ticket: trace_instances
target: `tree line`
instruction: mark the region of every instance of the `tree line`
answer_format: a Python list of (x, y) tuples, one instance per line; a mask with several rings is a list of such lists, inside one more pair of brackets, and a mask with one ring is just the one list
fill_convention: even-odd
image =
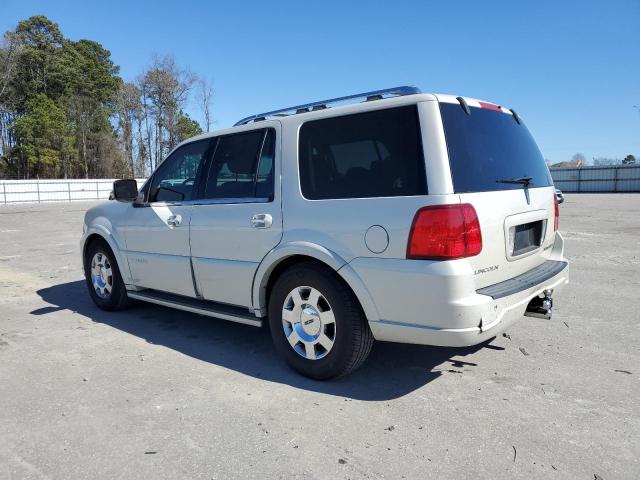
[(110, 52), (99, 43), (91, 40), (71, 40), (64, 37), (58, 25), (44, 16), (34, 16), (17, 24), (16, 28), (5, 33), (0, 48), (0, 178), (104, 178), (146, 175), (182, 140), (203, 132), (203, 128), (184, 112), (185, 105), (194, 94), (204, 117), (204, 130), (209, 131), (212, 123), (211, 109), (213, 93), (211, 83), (177, 64), (172, 56), (153, 56), (148, 68), (132, 82), (124, 81), (119, 75), (119, 67), (112, 61)]
[[(628, 165), (636, 165), (636, 158), (633, 154), (629, 154), (622, 159), (618, 158), (600, 157), (594, 157), (592, 161), (592, 166), (605, 166)], [(571, 157), (571, 162), (580, 166), (589, 164), (584, 154), (580, 153), (576, 153)]]
[(592, 165), (593, 166), (607, 166), (628, 165), (626, 166), (636, 165), (637, 159), (635, 155), (631, 154), (626, 155), (623, 159), (618, 158), (600, 157), (594, 157), (590, 163), (584, 154), (580, 153), (576, 153), (571, 157), (570, 161), (564, 161), (557, 163), (551, 163), (550, 159), (544, 159), (548, 166), (557, 168), (562, 167), (580, 167)]

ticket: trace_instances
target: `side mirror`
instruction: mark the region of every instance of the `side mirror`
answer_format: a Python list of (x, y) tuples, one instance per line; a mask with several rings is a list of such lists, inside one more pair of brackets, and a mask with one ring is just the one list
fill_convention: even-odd
[(137, 181), (134, 179), (123, 179), (114, 181), (113, 186), (113, 190), (112, 195), (113, 199), (123, 202), (134, 202), (138, 198), (138, 194)]

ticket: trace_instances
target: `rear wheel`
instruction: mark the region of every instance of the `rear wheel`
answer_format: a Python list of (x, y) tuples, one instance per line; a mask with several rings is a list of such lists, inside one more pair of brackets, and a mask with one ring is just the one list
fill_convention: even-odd
[(101, 240), (95, 240), (87, 249), (84, 265), (86, 283), (93, 301), (100, 309), (111, 311), (125, 309), (129, 304), (129, 300), (127, 296), (126, 289), (113, 253), (107, 244)]
[(359, 303), (353, 294), (334, 272), (311, 263), (295, 265), (287, 270), (278, 278), (271, 291), (269, 305), (269, 320), (271, 333), (276, 349), (289, 365), (300, 373), (308, 377), (321, 380), (348, 374), (359, 367), (367, 357), (373, 344), (373, 337)]

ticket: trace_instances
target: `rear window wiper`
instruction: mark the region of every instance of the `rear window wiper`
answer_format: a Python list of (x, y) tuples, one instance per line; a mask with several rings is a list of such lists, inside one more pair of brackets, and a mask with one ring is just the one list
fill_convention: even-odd
[(532, 177), (530, 176), (525, 176), (523, 177), (514, 178), (506, 179), (502, 179), (496, 180), (496, 183), (516, 184), (520, 184), (526, 186), (524, 187), (528, 187), (532, 182), (531, 183)]

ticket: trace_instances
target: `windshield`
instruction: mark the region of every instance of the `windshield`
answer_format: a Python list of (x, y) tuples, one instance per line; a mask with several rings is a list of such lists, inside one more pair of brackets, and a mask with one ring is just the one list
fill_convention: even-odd
[(523, 123), (518, 124), (512, 115), (485, 108), (470, 108), (471, 114), (467, 115), (459, 104), (441, 102), (440, 106), (448, 150), (454, 188), (456, 193), (519, 189), (523, 189), (523, 181), (513, 181), (527, 179), (525, 183), (531, 188), (551, 186), (553, 182), (541, 153), (531, 135)]

